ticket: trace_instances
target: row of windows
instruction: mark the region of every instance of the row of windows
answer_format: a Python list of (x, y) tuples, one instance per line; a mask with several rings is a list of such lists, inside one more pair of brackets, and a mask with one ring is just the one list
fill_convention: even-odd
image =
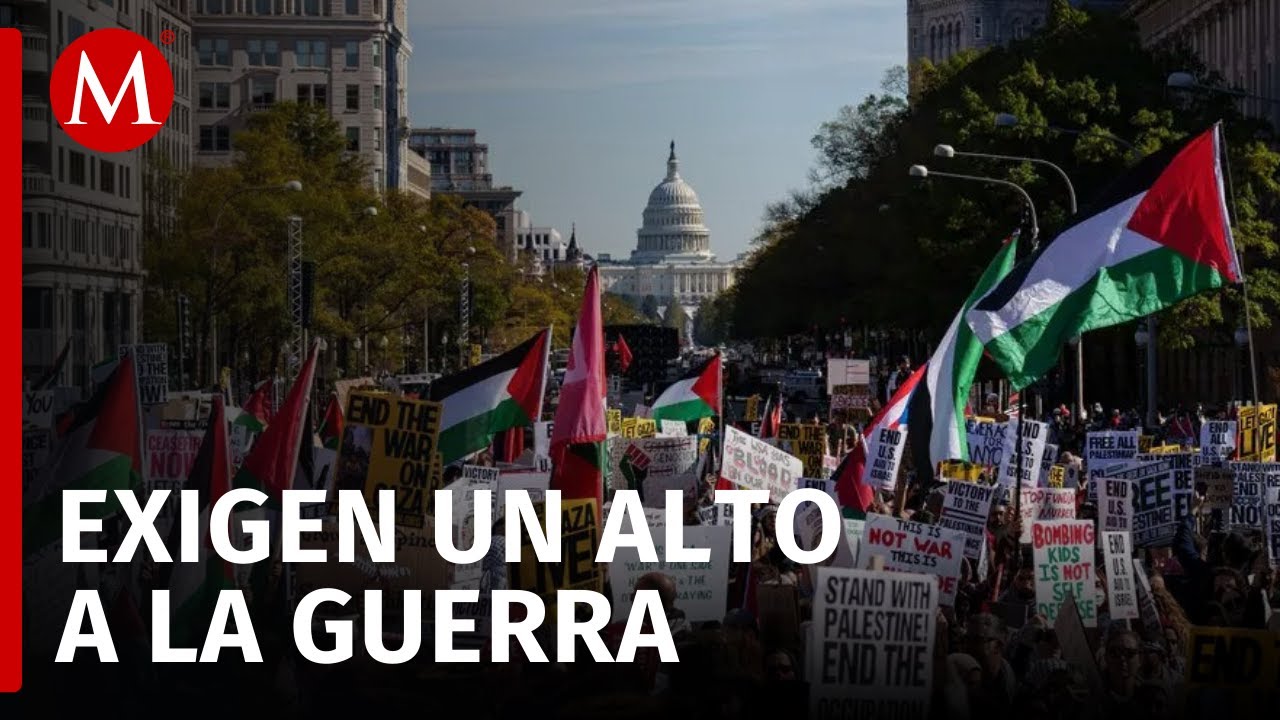
[[(225, 125), (201, 125), (199, 132), (199, 147), (201, 152), (212, 153), (225, 153), (231, 151), (231, 132), (229, 127)], [(358, 126), (348, 126), (345, 132), (348, 150), (352, 152), (360, 152), (362, 145), (362, 128)], [(372, 150), (380, 153), (383, 149), (383, 133), (381, 128), (374, 128)]]
[[(295, 67), (306, 68), (328, 68), (332, 63), (328, 39), (295, 39), (293, 49)], [(253, 67), (281, 67), (281, 47), (279, 41), (270, 39), (248, 39), (245, 43), (246, 63)], [(232, 66), (231, 42), (226, 38), (200, 38), (197, 42), (197, 63), (202, 66)], [(361, 66), (361, 40), (345, 40), (339, 48), (343, 54), (343, 68), (347, 70), (358, 70)], [(382, 64), (382, 40), (370, 40), (371, 68), (380, 68)]]
[[(116, 348), (119, 344), (132, 342), (132, 317), (133, 297), (132, 293), (103, 291), (100, 302), (103, 335), (102, 340), (108, 348)], [(31, 331), (50, 331), (55, 329), (54, 314), (54, 289), (49, 287), (23, 286), (23, 329)], [(71, 290), (71, 320), (70, 331), (82, 338), (88, 327), (97, 293), (86, 290)], [(60, 324), (66, 325), (66, 296), (59, 293), (57, 306)], [(76, 365), (84, 365), (83, 343), (76, 345)], [(56, 353), (58, 348), (45, 348), (48, 353)], [(54, 360), (51, 355), (47, 360)]]
[(59, 182), (64, 182), (128, 199), (132, 198), (132, 168), (77, 151), (58, 147), (57, 176)]
[[(928, 54), (931, 59), (942, 59), (959, 50), (961, 45), (962, 22), (956, 21), (933, 26), (929, 28), (929, 49)], [(1010, 23), (1013, 40), (1023, 40), (1027, 34), (1022, 18), (1015, 18)], [(912, 51), (918, 53), (922, 51), (922, 38), (919, 28), (910, 28), (910, 42)], [(984, 39), (984, 23), (982, 17), (973, 17), (972, 38), (977, 41)], [(991, 40), (997, 43), (1001, 41), (1001, 24), (996, 22)], [(1033, 18), (1030, 22), (1030, 30), (1035, 33), (1041, 22), (1039, 18)]]
[[(203, 110), (229, 110), (232, 106), (231, 94), (232, 82), (200, 82), (198, 89), (198, 107)], [(256, 109), (267, 108), (277, 102), (277, 82), (275, 78), (252, 77), (247, 80), (247, 95), (250, 106)], [(329, 86), (325, 84), (303, 84), (296, 85), (296, 101), (329, 108)], [(361, 108), (361, 86), (357, 84), (345, 84), (344, 108), (348, 112), (359, 112)], [(372, 90), (372, 107), (376, 110), (382, 110), (382, 85), (373, 85)]]
[(135, 232), (133, 228), (81, 217), (53, 217), (50, 213), (41, 211), (24, 211), (22, 218), (22, 248), (48, 250), (53, 248), (56, 230), (57, 250), (62, 253), (69, 248), (70, 252), (80, 255), (100, 256), (109, 260), (129, 261), (133, 255)]
[[(212, 15), (231, 15), (240, 14), (268, 16), (273, 15), (290, 15), (319, 17), (340, 14), (352, 16), (361, 14), (361, 0), (198, 0), (197, 12)], [(372, 0), (371, 5), (372, 12), (376, 15), (382, 15), (382, 0)]]

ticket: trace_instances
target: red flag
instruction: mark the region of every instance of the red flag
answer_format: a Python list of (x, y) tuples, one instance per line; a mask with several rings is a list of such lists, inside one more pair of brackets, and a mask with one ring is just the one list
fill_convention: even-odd
[(865, 513), (869, 510), (874, 500), (874, 488), (863, 482), (866, 460), (866, 444), (864, 439), (859, 435), (853, 448), (845, 457), (835, 472), (834, 477), (838, 499), (841, 506)]
[(623, 336), (619, 334), (617, 342), (615, 345), (615, 350), (618, 354), (619, 368), (619, 373), (626, 373), (633, 359), (633, 355)]
[(778, 434), (779, 427), (782, 422), (782, 400), (778, 397), (778, 401), (771, 406), (767, 403), (765, 415), (762, 418), (760, 433), (760, 439), (776, 438)]
[(326, 448), (337, 450), (342, 436), (344, 423), (343, 416), (336, 393), (330, 395), (325, 415), (319, 433), (322, 445)]
[(563, 499), (596, 498), (599, 505), (603, 503), (603, 443), (607, 436), (607, 426), (605, 417), (606, 401), (605, 347), (604, 343), (598, 271), (594, 265), (588, 273), (582, 304), (573, 339), (554, 422), (551, 443), (551, 456), (554, 464), (550, 487), (561, 491)]
[(275, 417), (252, 448), (235, 477), (234, 485), (238, 488), (247, 487), (260, 490), (277, 501), (281, 498), (281, 492), (292, 487), (314, 376), (319, 344), (311, 352)]
[(272, 385), (271, 381), (262, 381), (242, 405), (241, 410), (257, 419), (262, 426), (269, 425), (271, 420), (270, 393)]

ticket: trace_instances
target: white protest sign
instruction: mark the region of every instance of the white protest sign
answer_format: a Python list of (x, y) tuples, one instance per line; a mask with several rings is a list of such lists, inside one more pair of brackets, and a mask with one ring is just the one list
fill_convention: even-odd
[(1265, 533), (1270, 562), (1273, 566), (1280, 563), (1280, 485), (1267, 488)]
[(658, 435), (660, 437), (683, 437), (688, 436), (687, 426), (685, 422), (676, 420), (661, 419)]
[(1175, 481), (1171, 464), (1164, 460), (1140, 463), (1136, 460), (1122, 465), (1109, 467), (1098, 482), (1103, 482), (1107, 478), (1125, 479), (1131, 482), (1130, 492), (1133, 499), (1133, 513), (1131, 523), (1132, 540), (1135, 547), (1157, 547), (1168, 546), (1172, 540), (1177, 528)]
[(721, 478), (746, 489), (769, 490), (772, 502), (778, 502), (795, 487), (795, 479), (803, 475), (803, 461), (733, 427), (725, 427)]
[(827, 392), (829, 396), (834, 394), (834, 387), (845, 385), (858, 385), (865, 386), (870, 384), (871, 377), (870, 370), (870, 361), (866, 359), (850, 359), (828, 358), (827, 363)]
[(1125, 478), (1102, 477), (1098, 479), (1099, 492), (1097, 505), (1099, 529), (1102, 532), (1131, 532), (1134, 504), (1132, 494), (1133, 482)]
[(997, 468), (1001, 466), (1004, 454), (1006, 424), (992, 421), (980, 421), (971, 417), (966, 419), (966, 430), (970, 462), (975, 465)]
[(962, 533), (937, 526), (901, 520), (894, 517), (878, 514), (868, 514), (857, 561), (858, 567), (867, 567), (875, 556), (883, 557), (885, 570), (903, 572), (918, 572), (936, 576), (939, 589), (939, 604), (953, 605), (964, 556), (965, 537)]
[(685, 436), (674, 438), (634, 438), (616, 437), (609, 440), (610, 475), (614, 488), (637, 489), (644, 505), (658, 507), (665, 504), (665, 489), (680, 489), (690, 494), (694, 491), (698, 465), (697, 438)]
[[(1009, 421), (1005, 435), (1005, 444), (998, 476), (999, 484), (1008, 491), (1016, 487), (1033, 488), (1039, 485), (1041, 460), (1044, 454), (1048, 432), (1048, 425), (1034, 420)], [(1019, 457), (1021, 457), (1021, 481), (1018, 483), (1018, 471)], [(1021, 442), (1015, 447), (1014, 436), (1021, 434)]]
[(1059, 455), (1059, 446), (1046, 443), (1044, 452), (1041, 459), (1038, 485), (1041, 487), (1049, 487), (1049, 477), (1053, 467), (1057, 462)]
[(842, 518), (844, 541), (839, 544), (835, 553), (827, 564), (834, 567), (849, 568), (855, 568), (858, 554), (858, 550), (865, 528), (865, 521), (861, 519), (849, 518)]
[(838, 508), (839, 506), (839, 501), (836, 488), (836, 481), (829, 479), (807, 478), (798, 478), (796, 482), (796, 489), (817, 489), (823, 491), (835, 500)]
[(148, 493), (163, 490), (172, 491), (158, 517), (163, 523), (157, 523), (161, 532), (166, 532), (177, 513), (180, 490), (184, 488), (204, 436), (204, 431), (155, 429), (146, 433), (145, 445), (147, 470), (146, 485)]
[(550, 458), (550, 441), (553, 430), (553, 422), (549, 421), (536, 421), (533, 426), (533, 444), (535, 457), (540, 458)]
[[(656, 572), (670, 577), (676, 582), (677, 592), (675, 606), (684, 612), (689, 622), (721, 621), (726, 611), (730, 548), (732, 529), (728, 526), (687, 526), (683, 528), (684, 547), (710, 548), (710, 561), (705, 563), (642, 563), (634, 547), (620, 547), (608, 568), (613, 594), (613, 620), (618, 621), (627, 618), (632, 605), (637, 581), (646, 574)], [(665, 560), (667, 553), (665, 528), (660, 526), (650, 530), (658, 557)]]
[(1229, 459), (1236, 449), (1237, 422), (1233, 420), (1226, 421), (1212, 420), (1206, 420), (1201, 424), (1200, 441), (1200, 450), (1202, 458), (1206, 461), (1211, 462), (1225, 461)]
[(850, 569), (819, 568), (814, 583), (813, 611), (806, 662), (812, 720), (864, 717), (926, 718), (928, 714), (933, 684), (933, 661), (938, 593), (932, 578), (916, 574)]
[(22, 432), (22, 466), (23, 472), (22, 485), (24, 496), (35, 483), (49, 462), (52, 443), (52, 432), (47, 429), (27, 429)]
[(133, 352), (138, 384), (138, 393), (142, 407), (147, 407), (167, 402), (169, 383), (168, 375), (167, 344), (161, 343), (131, 345), (120, 346), (119, 353), (122, 358), (127, 352)]
[(56, 398), (54, 390), (43, 390), (39, 391), (23, 391), (23, 423), (40, 429), (48, 429), (52, 427), (55, 413)]
[(1032, 524), (1032, 543), (1035, 568), (1037, 613), (1045, 616), (1050, 624), (1054, 623), (1064, 600), (1069, 594), (1075, 597), (1082, 622), (1086, 627), (1095, 627), (1097, 623), (1097, 598), (1094, 569), (1095, 533), (1092, 521), (1065, 521), (1037, 522)]
[(1108, 601), (1111, 620), (1138, 619), (1140, 615), (1138, 598), (1133, 573), (1132, 550), (1129, 532), (1101, 532), (1102, 537)]
[(550, 474), (543, 472), (516, 472), (514, 473), (501, 473), (498, 480), (495, 496), (495, 500), (498, 504), (499, 514), (495, 516), (495, 521), (502, 515), (505, 504), (504, 500), (506, 492), (510, 490), (524, 490), (528, 492), (532, 503), (540, 503), (545, 501), (545, 494), (550, 484)]
[(1033, 523), (1037, 521), (1072, 520), (1076, 518), (1075, 491), (1067, 488), (1023, 488), (1020, 502), (1020, 510), (1022, 521), (1022, 533), (1020, 543), (1031, 544), (1031, 530)]
[(862, 481), (872, 487), (888, 492), (893, 492), (897, 484), (898, 469), (903, 456), (907, 435), (907, 427), (893, 428), (873, 428), (871, 433), (865, 438), (866, 446), (866, 458)]
[(1248, 531), (1263, 530), (1266, 513), (1267, 488), (1280, 487), (1280, 463), (1236, 462), (1229, 465), (1235, 474), (1233, 489), (1234, 494), (1229, 523), (1230, 529)]
[(728, 504), (715, 504), (698, 509), (698, 515), (700, 523), (704, 525), (722, 525), (731, 526), (733, 521), (733, 506)]
[(1108, 467), (1130, 461), (1137, 455), (1139, 447), (1139, 431), (1112, 431), (1090, 432), (1086, 434), (1085, 460), (1088, 473), (1087, 496), (1091, 502), (1096, 500), (1097, 494), (1095, 479), (1101, 476)]
[(1133, 573), (1136, 583), (1140, 616), (1147, 636), (1158, 637), (1163, 633), (1163, 626), (1146, 571), (1140, 559), (1135, 557), (1132, 561)]
[(941, 527), (963, 533), (966, 539), (964, 557), (977, 562), (981, 557), (985, 539), (986, 526), (990, 513), (990, 506), (996, 490), (995, 486), (954, 481), (946, 485), (941, 515), (937, 524)]

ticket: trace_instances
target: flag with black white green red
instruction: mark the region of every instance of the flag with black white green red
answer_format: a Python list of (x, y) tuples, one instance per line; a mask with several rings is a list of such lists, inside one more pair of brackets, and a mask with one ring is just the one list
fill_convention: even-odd
[(966, 323), (967, 311), (1011, 271), (1016, 259), (1017, 233), (1006, 240), (986, 268), (962, 305), (928, 362), (928, 368), (911, 400), (909, 436), (918, 479), (925, 484), (932, 482), (933, 471), (940, 462), (953, 459), (968, 460), (967, 436), (965, 410), (970, 390), (983, 355), (983, 346)]
[(430, 383), (429, 399), (443, 403), (440, 438), (438, 447), (443, 464), (448, 465), (488, 447), (497, 433), (513, 428), (528, 426), (541, 419), (542, 405), (545, 391), (550, 343), (550, 328), (540, 331), (519, 346), (488, 361)]
[(719, 412), (721, 389), (721, 356), (717, 352), (715, 355), (693, 369), (666, 389), (656, 398), (651, 407), (653, 419), (658, 422), (662, 420), (673, 420), (686, 422), (714, 416)]
[(61, 537), (62, 495), (64, 490), (106, 490), (106, 502), (83, 504), (80, 513), (85, 518), (106, 519), (120, 510), (114, 490), (134, 490), (143, 483), (141, 412), (135, 363), (132, 354), (125, 354), (96, 390), (90, 400), (75, 411), (66, 425), (63, 439), (53, 466), (53, 481), (47, 491), (24, 512), (24, 548), (27, 555), (40, 551)]
[[(170, 590), (170, 611), (173, 640), (177, 646), (189, 646), (202, 637), (208, 625), (221, 590), (234, 588), (234, 576), (231, 564), (219, 557), (213, 549), (210, 537), (210, 518), (213, 506), (230, 488), (232, 472), (225, 405), (221, 394), (215, 394), (205, 434), (194, 460), (184, 489), (197, 493), (195, 520), (197, 524), (198, 558), (196, 562), (176, 562), (165, 566), (170, 569), (167, 586)], [(171, 531), (168, 546), (172, 558), (179, 559), (186, 514), (180, 514)]]
[(284, 490), (291, 489), (297, 466), (297, 459), (306, 421), (318, 352), (318, 343), (313, 348), (280, 407), (269, 424), (257, 440), (234, 476), (234, 487), (255, 489), (265, 493), (270, 500), (278, 503)]
[(331, 393), (322, 423), (318, 433), (323, 447), (328, 449), (337, 450), (343, 433), (343, 416), (336, 393)]
[(966, 321), (1017, 390), (1025, 388), (1055, 365), (1066, 339), (1090, 330), (1113, 326), (1164, 310), (1198, 293), (1242, 281), (1225, 200), (1224, 146), (1219, 125), (1148, 157), (1114, 183), (1077, 221), (1013, 270), (969, 311)]

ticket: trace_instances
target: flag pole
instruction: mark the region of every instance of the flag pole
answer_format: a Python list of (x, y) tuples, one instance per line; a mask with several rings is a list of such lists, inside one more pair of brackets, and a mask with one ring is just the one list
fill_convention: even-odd
[[(1256, 356), (1249, 305), (1246, 276), (1238, 250), (1235, 246), (1234, 235), (1230, 234), (1231, 248), (1240, 277), (1240, 284), (1249, 358), (1249, 365), (1252, 401), (1256, 407), (1260, 402), (1257, 381)], [(1231, 205), (1231, 214), (1237, 220), (1239, 215), (1234, 193), (1229, 157), (1225, 147), (1225, 139), (1222, 128), (1223, 124), (1220, 120), (1216, 128), (1216, 144), (1224, 166), (1223, 178)], [(1257, 449), (1260, 429), (1255, 422), (1253, 447)], [(1232, 219), (1228, 217), (1229, 225)]]

